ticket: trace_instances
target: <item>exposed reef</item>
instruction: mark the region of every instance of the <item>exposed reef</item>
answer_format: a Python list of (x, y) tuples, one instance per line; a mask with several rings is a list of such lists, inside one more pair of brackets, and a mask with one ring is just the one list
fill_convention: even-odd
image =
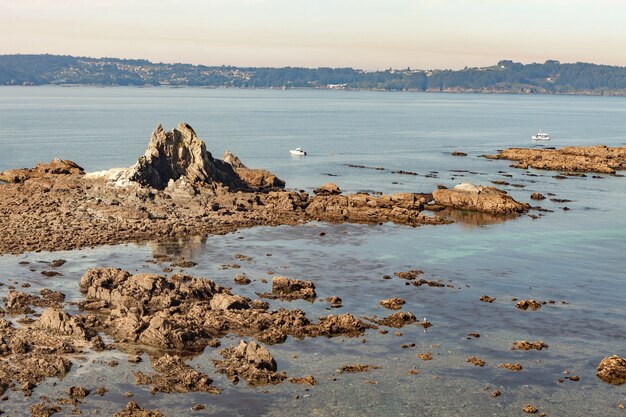
[(512, 148), (501, 151), (495, 155), (484, 155), (490, 159), (504, 159), (518, 162), (512, 167), (525, 169), (530, 168), (551, 170), (567, 172), (592, 172), (614, 174), (620, 170), (626, 170), (626, 147), (617, 147), (613, 148), (602, 145), (597, 146), (579, 147), (570, 146), (557, 149), (546, 149)]
[(42, 250), (66, 250), (99, 245), (224, 233), (243, 227), (294, 224), (311, 221), (379, 223), (392, 222), (414, 226), (425, 224), (444, 224), (452, 221), (423, 213), (433, 198), (430, 194), (404, 193), (376, 196), (363, 193), (343, 195), (335, 184), (327, 184), (319, 188), (316, 195), (283, 189), (284, 182), (268, 171), (247, 168), (233, 153), (226, 152), (223, 160), (214, 158), (189, 125), (183, 123), (168, 133), (159, 124), (152, 134), (147, 150), (133, 166), (85, 174), (83, 169), (73, 162), (57, 160), (29, 169), (5, 171), (0, 175), (7, 183), (0, 184), (0, 215), (4, 220), (0, 225), (0, 254)]

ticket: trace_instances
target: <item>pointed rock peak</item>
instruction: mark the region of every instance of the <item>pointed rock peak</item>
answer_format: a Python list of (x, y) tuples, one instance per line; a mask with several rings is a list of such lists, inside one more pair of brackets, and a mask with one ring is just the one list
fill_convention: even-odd
[(224, 162), (228, 163), (229, 164), (235, 169), (243, 168), (247, 168), (236, 155), (231, 152), (227, 149), (224, 153), (222, 158)]

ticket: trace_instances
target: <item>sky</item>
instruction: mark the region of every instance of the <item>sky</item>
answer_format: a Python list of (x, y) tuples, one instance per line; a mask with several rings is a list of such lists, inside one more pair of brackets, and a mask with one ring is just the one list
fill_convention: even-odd
[(372, 70), (391, 68), (457, 68), (493, 65), (503, 58), (525, 63), (554, 59), (564, 62), (587, 62), (626, 66), (626, 0), (306, 0), (0, 0), (0, 54), (44, 53), (98, 57), (143, 58), (158, 62), (179, 62), (210, 65), (262, 66), (351, 67)]

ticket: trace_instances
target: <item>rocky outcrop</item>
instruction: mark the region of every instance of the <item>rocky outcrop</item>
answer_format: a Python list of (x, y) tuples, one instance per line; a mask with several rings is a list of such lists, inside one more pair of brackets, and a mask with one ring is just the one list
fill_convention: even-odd
[(239, 177), (252, 189), (261, 191), (266, 190), (280, 188), (284, 188), (285, 182), (277, 177), (269, 171), (261, 169), (251, 169), (245, 166), (237, 156), (226, 150), (223, 156), (223, 161), (231, 166)]
[(425, 224), (441, 224), (450, 222), (442, 218), (436, 217), (429, 217), (421, 212), (432, 197), (428, 194), (422, 194), (400, 193), (375, 197), (365, 193), (345, 195), (327, 194), (317, 195), (310, 199), (305, 210), (307, 217), (313, 220), (341, 222), (346, 221), (370, 223), (377, 222), (393, 222), (412, 225)]
[(191, 184), (209, 184), (218, 183), (226, 186), (233, 191), (248, 188), (246, 183), (236, 174), (231, 166), (223, 161), (214, 159), (211, 153), (207, 151), (205, 143), (199, 139), (194, 130), (187, 123), (180, 123), (178, 127), (167, 133), (159, 123), (152, 134), (145, 154), (138, 159), (137, 163), (124, 174), (129, 180), (158, 189), (164, 189), (170, 180), (177, 180), (182, 177), (186, 178)]
[(436, 189), (432, 194), (434, 200), (437, 205), (459, 209), (495, 214), (499, 214), (520, 213), (528, 211), (529, 205), (525, 203), (520, 203), (516, 201), (505, 192), (493, 187), (479, 186), (469, 183), (461, 183), (450, 189)]
[(609, 357), (605, 357), (600, 363), (597, 368), (597, 376), (606, 383), (617, 385), (621, 385), (626, 383), (626, 358), (615, 355)]
[(339, 187), (333, 183), (329, 182), (313, 190), (314, 195), (340, 195), (341, 191)]
[(3, 181), (11, 183), (20, 183), (32, 178), (42, 178), (59, 175), (83, 175), (85, 170), (74, 162), (67, 160), (55, 159), (48, 163), (39, 163), (33, 168), (29, 168), (17, 169), (0, 172), (0, 181)]
[(217, 394), (221, 391), (212, 384), (212, 380), (205, 374), (196, 370), (183, 362), (182, 358), (175, 356), (165, 355), (153, 362), (153, 367), (156, 373), (152, 375), (147, 375), (139, 371), (134, 374), (135, 383), (139, 385), (152, 385), (151, 392), (177, 393), (196, 392), (205, 392)]
[(391, 299), (387, 299), (379, 301), (379, 304), (386, 308), (390, 309), (395, 310), (401, 309), (403, 304), (407, 303), (403, 299), (399, 298), (389, 298)]
[(613, 148), (602, 145), (583, 147), (565, 147), (558, 149), (511, 148), (500, 152), (496, 155), (484, 155), (490, 159), (503, 159), (517, 161), (516, 168), (526, 169), (530, 167), (538, 169), (554, 170), (570, 172), (594, 172), (612, 174), (619, 170), (626, 170), (626, 147), (617, 147)]
[[(131, 274), (122, 270), (110, 268), (97, 268), (88, 271), (81, 279), (80, 288), (86, 299), (80, 303), (83, 309), (95, 310), (103, 317), (105, 332), (118, 341), (130, 343), (140, 343), (161, 348), (197, 350), (216, 345), (216, 339), (228, 334), (251, 336), (267, 343), (283, 343), (289, 334), (297, 338), (324, 336), (358, 336), (371, 326), (349, 314), (321, 317), (317, 323), (311, 322), (300, 309), (286, 309), (270, 310), (266, 303), (236, 295), (209, 280), (178, 274), (165, 277), (153, 274)], [(294, 280), (284, 288), (311, 295), (314, 291), (306, 281)]]
[(255, 385), (274, 384), (282, 382), (287, 376), (285, 372), (277, 372), (277, 363), (266, 348), (253, 341), (247, 342), (241, 340), (238, 346), (224, 349), (220, 353), (225, 359), (214, 361), (217, 371), (225, 374), (235, 381), (240, 377), (247, 381), (250, 385)]
[(263, 298), (288, 300), (303, 299), (311, 301), (316, 298), (315, 285), (310, 281), (294, 279), (290, 279), (286, 277), (278, 276), (272, 278), (272, 293), (268, 293), (258, 294)]

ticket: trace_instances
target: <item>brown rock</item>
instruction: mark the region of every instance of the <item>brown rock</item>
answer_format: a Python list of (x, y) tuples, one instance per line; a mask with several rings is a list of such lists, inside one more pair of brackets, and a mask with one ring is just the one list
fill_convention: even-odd
[(626, 383), (626, 359), (615, 355), (609, 357), (605, 357), (598, 366), (596, 375), (605, 382), (615, 385), (621, 385)]
[(530, 198), (534, 200), (544, 200), (546, 197), (543, 195), (539, 193), (536, 192), (531, 194)]
[(261, 297), (273, 299), (282, 299), (287, 300), (304, 299), (310, 301), (316, 299), (315, 286), (311, 281), (292, 279), (281, 276), (276, 276), (272, 278), (272, 293), (267, 293), (259, 294)]
[(207, 184), (219, 183), (226, 186), (233, 190), (248, 188), (246, 183), (236, 174), (231, 165), (216, 159), (206, 149), (205, 143), (199, 139), (193, 129), (187, 123), (182, 123), (170, 132), (165, 132), (160, 124), (155, 128), (145, 153), (125, 174), (129, 181), (135, 181), (145, 186), (149, 186), (159, 189), (164, 189), (170, 180), (175, 181), (183, 177), (192, 184), (202, 183)]
[(35, 168), (29, 169), (18, 169), (0, 172), (0, 181), (3, 181), (11, 183), (21, 183), (32, 178), (43, 178), (55, 175), (83, 175), (85, 170), (70, 160), (65, 160), (55, 159), (48, 163), (38, 163)]
[(169, 393), (176, 392), (182, 393), (189, 392), (205, 392), (217, 394), (221, 391), (212, 384), (212, 380), (206, 375), (196, 370), (184, 363), (180, 357), (166, 354), (153, 363), (153, 367), (157, 373), (151, 376), (146, 375), (141, 372), (135, 372), (135, 383), (142, 385), (152, 385), (152, 391)]
[(248, 301), (244, 297), (231, 295), (229, 294), (218, 293), (213, 296), (210, 303), (211, 309), (216, 310), (237, 310), (246, 309), (250, 308)]
[(220, 352), (225, 360), (214, 361), (217, 371), (226, 374), (232, 379), (239, 377), (244, 379), (251, 385), (275, 384), (283, 381), (287, 377), (285, 372), (277, 372), (277, 364), (267, 349), (260, 345), (254, 341), (248, 342), (241, 340), (238, 346), (225, 349)]
[(113, 417), (164, 417), (166, 416), (157, 410), (147, 410), (142, 408), (135, 402), (129, 402), (125, 408), (119, 412), (117, 412)]
[(417, 276), (423, 274), (423, 271), (415, 269), (411, 270), (405, 271), (394, 272), (394, 275), (400, 278), (409, 280), (413, 280), (417, 278)]
[(398, 312), (392, 314), (385, 318), (381, 320), (377, 321), (377, 323), (389, 327), (400, 328), (406, 325), (416, 322), (416, 317), (412, 313), (408, 312)]
[(500, 152), (496, 155), (486, 156), (491, 159), (504, 159), (517, 161), (516, 168), (526, 169), (530, 167), (537, 169), (542, 169), (572, 172), (593, 172), (613, 174), (618, 170), (626, 170), (626, 147), (619, 147), (613, 148), (600, 145), (584, 147), (566, 147), (559, 149), (545, 149), (511, 148)]
[(390, 309), (395, 310), (401, 309), (403, 304), (407, 303), (403, 299), (399, 298), (390, 298), (392, 299), (388, 299), (379, 301), (379, 304), (386, 308)]
[(516, 303), (516, 307), (519, 309), (525, 310), (530, 309), (534, 311), (539, 310), (541, 307), (541, 303), (540, 303), (535, 300), (522, 300)]
[(66, 391), (67, 395), (75, 397), (84, 397), (90, 394), (90, 390), (85, 388), (81, 386), (69, 386)]
[(470, 363), (476, 366), (482, 367), (484, 366), (486, 362), (483, 360), (477, 357), (473, 356), (466, 358), (466, 362)]
[(317, 384), (317, 383), (314, 377), (310, 375), (306, 375), (306, 376), (300, 378), (296, 378), (292, 377), (287, 380), (291, 383), (305, 385), (313, 386)]
[(432, 194), (436, 204), (452, 208), (497, 214), (521, 213), (528, 211), (529, 205), (525, 203), (519, 203), (502, 191), (494, 187), (477, 186), (469, 183), (463, 183), (457, 185), (451, 189), (443, 190), (435, 190)]
[(42, 402), (29, 406), (29, 410), (31, 414), (31, 417), (49, 417), (61, 411), (61, 407), (50, 403)]
[(538, 412), (538, 409), (534, 406), (530, 404), (526, 404), (522, 409), (525, 413), (529, 413), (534, 414)]
[(432, 360), (432, 356), (430, 352), (426, 352), (424, 353), (420, 353), (416, 355), (418, 358), (424, 360), (422, 361), (427, 361)]
[(349, 365), (345, 365), (338, 369), (337, 372), (342, 373), (356, 373), (367, 372), (371, 369), (381, 369), (381, 367), (379, 366), (373, 365), (351, 364)]
[(247, 285), (251, 283), (251, 280), (244, 274), (236, 274), (234, 278), (234, 282), (239, 285)]
[(482, 297), (481, 295), (480, 301), (482, 301), (488, 303), (493, 303), (496, 299), (496, 298), (488, 296), (489, 295), (483, 295)]
[(513, 343), (512, 351), (513, 350), (521, 350), (525, 351), (533, 349), (538, 350), (546, 349), (550, 346), (541, 341), (530, 342), (524, 341), (517, 341)]
[(522, 370), (523, 368), (521, 364), (517, 363), (503, 363), (497, 365), (498, 367), (503, 368), (508, 370), (517, 372)]
[(313, 193), (317, 195), (327, 196), (328, 195), (340, 195), (341, 191), (339, 187), (338, 186), (334, 184), (329, 182), (313, 190)]

